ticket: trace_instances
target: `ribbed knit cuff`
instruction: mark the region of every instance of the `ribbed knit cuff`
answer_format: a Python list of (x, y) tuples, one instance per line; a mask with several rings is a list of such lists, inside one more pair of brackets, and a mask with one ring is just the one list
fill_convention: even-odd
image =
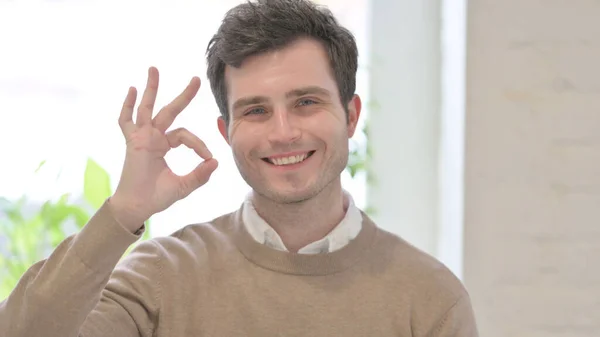
[(129, 246), (139, 239), (144, 231), (143, 227), (134, 234), (129, 231), (116, 220), (110, 208), (110, 204), (106, 201), (92, 217), (80, 232), (76, 235), (72, 246), (78, 253), (81, 260), (85, 264), (91, 269), (99, 272), (112, 271)]

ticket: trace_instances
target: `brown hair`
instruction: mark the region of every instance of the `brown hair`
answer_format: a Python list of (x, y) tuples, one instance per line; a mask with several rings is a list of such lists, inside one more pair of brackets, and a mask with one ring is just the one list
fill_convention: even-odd
[(312, 38), (321, 42), (328, 54), (331, 67), (337, 84), (342, 105), (347, 112), (347, 105), (355, 93), (358, 51), (354, 37), (348, 30), (340, 25), (330, 11), (307, 0), (259, 0), (238, 5), (227, 12), (217, 32), (210, 41), (207, 48), (207, 74), (213, 94), (224, 121), (229, 122), (229, 115), (227, 105), (227, 91), (224, 75), (226, 66), (239, 67), (246, 57), (282, 48), (299, 38)]

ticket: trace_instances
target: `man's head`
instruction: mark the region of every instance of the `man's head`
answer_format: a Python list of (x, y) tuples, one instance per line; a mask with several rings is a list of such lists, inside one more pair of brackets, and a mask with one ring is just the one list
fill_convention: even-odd
[(360, 99), (354, 94), (357, 65), (357, 48), (353, 36), (344, 28), (339, 25), (330, 12), (304, 0), (259, 0), (237, 6), (228, 12), (221, 26), (209, 44), (207, 52), (209, 82), (220, 110), (219, 129), (232, 148), (236, 164), (247, 183), (261, 196), (280, 202), (297, 202), (311, 198), (339, 179), (348, 159), (348, 138), (353, 135), (361, 108)]

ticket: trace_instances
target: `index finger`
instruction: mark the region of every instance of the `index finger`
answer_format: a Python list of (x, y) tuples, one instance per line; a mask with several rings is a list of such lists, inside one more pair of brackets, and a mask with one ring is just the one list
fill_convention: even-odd
[(154, 126), (158, 128), (161, 132), (165, 132), (172, 124), (179, 113), (185, 109), (196, 95), (200, 87), (200, 79), (194, 76), (188, 85), (180, 95), (167, 105), (161, 109), (154, 119), (153, 122)]
[(119, 118), (119, 125), (124, 135), (127, 136), (129, 133), (133, 125), (132, 117), (137, 95), (136, 87), (130, 87), (124, 102), (122, 108)]
[(159, 75), (157, 67), (150, 67), (148, 71), (148, 76), (147, 83), (142, 99), (138, 108), (136, 120), (136, 124), (141, 125), (147, 124), (151, 123), (153, 111), (158, 89), (159, 79)]
[(183, 144), (184, 145), (193, 150), (202, 158), (206, 160), (212, 158), (212, 154), (209, 150), (204, 142), (198, 137), (186, 129), (182, 128), (178, 128), (167, 133), (166, 136), (168, 141), (171, 148), (175, 148)]

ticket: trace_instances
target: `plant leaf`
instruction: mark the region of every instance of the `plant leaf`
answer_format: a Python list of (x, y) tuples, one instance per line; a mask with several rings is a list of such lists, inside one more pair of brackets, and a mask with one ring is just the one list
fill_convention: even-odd
[(87, 161), (84, 177), (84, 198), (93, 208), (98, 209), (112, 193), (110, 183), (110, 178), (108, 172), (104, 169), (96, 162), (90, 158)]
[(69, 206), (69, 211), (72, 216), (73, 216), (75, 223), (79, 229), (81, 229), (88, 223), (91, 216), (88, 213), (85, 209), (79, 206), (74, 205), (70, 205), (72, 206)]
[(44, 160), (40, 162), (34, 172), (34, 173), (38, 173), (46, 163), (47, 161), (48, 160)]

